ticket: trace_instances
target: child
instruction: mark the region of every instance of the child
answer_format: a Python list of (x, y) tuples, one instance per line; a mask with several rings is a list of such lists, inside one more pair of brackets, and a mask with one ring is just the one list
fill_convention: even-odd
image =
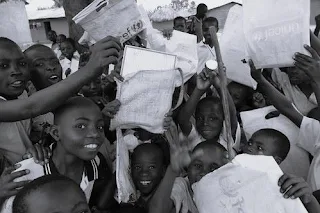
[(78, 70), (79, 66), (80, 55), (76, 49), (76, 45), (74, 40), (70, 38), (68, 38), (63, 42), (61, 43), (60, 48), (62, 54), (60, 58), (61, 61), (60, 62), (63, 68), (63, 79), (64, 79)]
[(261, 129), (253, 134), (251, 138), (243, 149), (243, 153), (249, 154), (252, 155), (256, 155), (273, 156), (276, 162), (279, 164), (285, 159), (289, 152), (290, 148), (290, 143), (288, 139), (285, 135), (278, 131), (273, 129)]
[[(186, 190), (181, 190), (175, 191), (176, 195), (173, 199), (179, 200), (178, 194), (180, 193), (180, 195), (184, 201), (188, 201), (182, 205), (188, 205), (181, 208), (188, 209), (190, 213), (191, 212), (197, 212), (195, 204), (193, 203), (191, 185), (201, 180), (205, 175), (214, 171), (224, 165), (228, 162), (227, 155), (226, 151), (224, 147), (217, 143), (207, 142), (202, 142), (196, 146), (192, 153), (194, 156), (188, 168), (188, 179), (183, 179), (181, 178), (177, 179), (176, 184), (180, 184), (186, 182), (188, 187), (187, 192), (190, 194), (182, 194)], [(312, 195), (312, 193), (307, 184), (302, 178), (298, 178), (290, 175), (284, 174), (279, 180), (278, 184), (281, 192), (285, 198), (292, 198), (290, 199), (300, 198), (309, 212), (314, 213), (318, 212), (320, 207), (316, 200)], [(262, 131), (262, 132), (256, 134), (261, 136), (260, 137), (269, 132)], [(181, 203), (176, 202), (176, 206), (180, 206), (181, 207)], [(173, 192), (178, 188), (174, 187)], [(280, 138), (284, 139), (281, 135)], [(255, 138), (259, 138), (256, 135)]]
[(228, 87), (229, 92), (234, 102), (237, 112), (245, 111), (250, 110), (250, 107), (249, 107), (247, 102), (250, 96), (250, 88), (241, 84), (234, 82), (230, 82), (227, 87)]
[(215, 27), (216, 32), (220, 31), (219, 30), (219, 24), (218, 20), (214, 17), (206, 17), (208, 18), (204, 19), (202, 27), (203, 32), (203, 36), (205, 40), (205, 44), (209, 45), (212, 49), (214, 46), (214, 44), (213, 44), (209, 29), (211, 28), (209, 27)]
[(60, 47), (58, 46), (57, 41), (57, 36), (56, 32), (51, 30), (52, 31), (49, 31), (47, 35), (48, 39), (52, 42), (51, 48), (53, 49), (51, 50), (55, 50)]
[[(224, 146), (227, 147), (227, 138), (225, 130), (224, 119), (222, 104), (220, 99), (216, 97), (207, 97), (201, 100), (200, 100), (205, 91), (210, 87), (213, 82), (215, 88), (220, 92), (220, 83), (217, 77), (213, 74), (205, 69), (197, 78), (197, 86), (193, 92), (190, 98), (185, 105), (181, 110), (178, 118), (178, 122), (182, 132), (185, 137), (184, 140), (187, 140), (191, 151), (199, 143), (206, 140), (210, 140), (217, 141)], [(234, 149), (237, 150), (240, 148), (240, 137), (241, 135), (239, 125), (237, 121), (236, 111), (231, 96), (228, 94), (230, 114), (231, 116), (231, 120), (232, 136), (235, 138)], [(195, 111), (195, 126), (190, 121), (190, 119)]]
[(36, 44), (24, 51), (24, 56), (28, 59), (29, 63), (29, 68), (31, 80), (37, 91), (44, 89), (57, 83), (62, 80), (62, 68), (56, 55), (51, 49), (46, 46), (40, 44)]
[(202, 27), (202, 22), (205, 17), (206, 17), (206, 13), (208, 12), (208, 8), (207, 5), (203, 4), (199, 4), (197, 7), (197, 12), (195, 16), (191, 16), (190, 19), (191, 19), (191, 23), (189, 29), (189, 33), (192, 34), (196, 35), (198, 39), (197, 39), (198, 41), (196, 42), (199, 42), (203, 40)]
[[(268, 96), (273, 105), (283, 114), (287, 117), (300, 128), (299, 139), (299, 145), (315, 157), (311, 165), (308, 178), (308, 182), (311, 186), (312, 190), (315, 191), (320, 189), (320, 171), (317, 165), (320, 159), (318, 153), (319, 141), (319, 130), (320, 126), (319, 121), (309, 118), (305, 117), (296, 110), (295, 106), (291, 103), (279, 92), (262, 76), (260, 71), (255, 69), (254, 65), (252, 61), (250, 61), (251, 70), (251, 74), (253, 78), (257, 81), (263, 93)], [(300, 53), (296, 53), (294, 57), (296, 67), (306, 72), (312, 81), (312, 86), (317, 98), (319, 97), (319, 85), (320, 81), (318, 73), (319, 71), (319, 56), (315, 50), (310, 47), (306, 45), (305, 48), (311, 53), (312, 57)]]
[(216, 58), (215, 54), (215, 50), (212, 39), (210, 35), (209, 28), (211, 27), (215, 27), (217, 32), (218, 32), (219, 28), (219, 24), (217, 19), (214, 17), (209, 17), (205, 19), (204, 18), (202, 25), (203, 35), (205, 39), (204, 43), (202, 38), (200, 42), (199, 42), (197, 46), (198, 52), (198, 57), (199, 59), (198, 64), (197, 73), (200, 73), (205, 67), (205, 63), (209, 60), (215, 60)]
[(141, 207), (146, 207), (150, 198), (153, 194), (160, 183), (165, 174), (166, 168), (165, 163), (165, 159), (163, 151), (157, 144), (151, 143), (147, 143), (139, 145), (135, 148), (132, 154), (131, 159), (131, 168), (132, 178), (137, 189), (141, 193), (140, 198), (138, 202)]
[[(48, 163), (44, 165), (42, 171), (33, 171), (34, 167), (31, 165), (27, 166), (30, 171), (31, 175), (41, 174), (45, 175), (56, 174), (60, 174), (68, 177), (80, 185), (88, 200), (92, 206), (98, 205), (98, 209), (104, 209), (109, 203), (110, 198), (112, 201), (113, 192), (115, 188), (115, 182), (104, 158), (98, 151), (103, 144), (105, 139), (104, 132), (104, 124), (101, 111), (97, 105), (87, 98), (78, 97), (71, 98), (61, 106), (55, 110), (54, 115), (55, 126), (52, 127), (51, 132), (52, 137), (58, 142), (52, 146), (52, 155)], [(8, 209), (8, 203), (5, 208)]]
[(176, 17), (173, 21), (174, 25), (173, 29), (174, 27), (174, 31), (175, 30), (182, 32), (187, 32), (187, 26), (186, 19), (184, 17), (178, 16), (180, 17)]
[(71, 213), (73, 212), (90, 213), (90, 210), (83, 191), (81, 189), (73, 180), (64, 176), (48, 175), (39, 178), (31, 182), (24, 187), (18, 194), (13, 203), (13, 213), (39, 213), (58, 212)]

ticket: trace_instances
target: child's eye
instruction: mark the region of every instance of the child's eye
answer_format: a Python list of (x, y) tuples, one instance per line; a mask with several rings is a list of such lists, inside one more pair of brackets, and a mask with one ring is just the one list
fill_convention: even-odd
[(252, 143), (252, 142), (249, 141), (248, 144), (250, 146), (254, 145)]
[(142, 168), (139, 166), (134, 166), (135, 171), (136, 170), (140, 170)]
[(155, 166), (149, 166), (149, 169), (155, 169)]
[(0, 68), (3, 69), (9, 68), (7, 67), (10, 65), (7, 64), (0, 64)]
[(100, 125), (102, 126), (98, 126), (97, 129), (101, 131), (104, 131), (104, 126)]
[(39, 67), (41, 67), (45, 64), (41, 63), (38, 63), (34, 66)]
[(195, 166), (198, 170), (199, 169), (203, 166), (200, 164), (194, 164), (194, 168)]
[(261, 151), (263, 151), (263, 148), (260, 146), (258, 146), (258, 150)]
[(24, 67), (28, 64), (25, 62), (20, 62), (19, 65), (23, 67)]
[(75, 126), (77, 127), (76, 128), (82, 129), (86, 128), (86, 125), (84, 124), (79, 124)]

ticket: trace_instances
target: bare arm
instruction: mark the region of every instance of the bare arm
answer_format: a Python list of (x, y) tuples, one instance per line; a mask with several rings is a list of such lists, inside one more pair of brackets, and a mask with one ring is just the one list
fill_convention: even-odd
[(2, 101), (0, 104), (0, 121), (5, 122), (12, 122), (31, 118), (51, 111), (57, 107), (62, 103), (81, 89), (81, 87), (95, 78), (102, 74), (103, 68), (112, 63), (116, 63), (119, 55), (120, 45), (117, 40), (111, 37), (107, 37), (96, 44), (92, 49), (92, 53), (91, 58), (86, 67), (83, 68), (66, 79), (58, 83), (36, 93), (26, 99), (7, 101)]
[(260, 70), (256, 70), (252, 61), (250, 59), (251, 73), (252, 77), (257, 81), (260, 87), (263, 94), (267, 96), (270, 101), (280, 112), (281, 113), (287, 117), (299, 127), (301, 125), (303, 117), (294, 107), (290, 101), (286, 99), (286, 97), (282, 94), (265, 79), (262, 74)]

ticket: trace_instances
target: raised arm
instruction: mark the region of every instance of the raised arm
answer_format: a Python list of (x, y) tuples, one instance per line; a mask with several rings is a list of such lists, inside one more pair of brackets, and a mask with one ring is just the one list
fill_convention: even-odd
[(184, 135), (188, 136), (192, 129), (192, 125), (190, 119), (194, 113), (196, 109), (196, 107), (202, 96), (211, 85), (211, 81), (210, 76), (206, 73), (205, 69), (198, 75), (197, 76), (197, 84), (195, 89), (187, 102), (181, 110), (178, 116), (178, 123)]
[(280, 112), (281, 113), (287, 117), (299, 127), (300, 127), (303, 117), (294, 107), (290, 101), (266, 80), (263, 76), (261, 71), (256, 69), (251, 59), (250, 61), (251, 73), (252, 77), (256, 80), (262, 93), (267, 96), (270, 101)]
[(320, 57), (316, 50), (313, 48), (307, 45), (305, 45), (305, 47), (311, 55), (311, 58), (310, 56), (299, 53), (297, 53), (294, 57), (295, 62), (295, 66), (306, 73), (310, 78), (311, 80), (311, 84), (317, 100), (319, 106), (320, 102)]
[(0, 102), (0, 122), (12, 122), (31, 118), (49, 112), (53, 110), (70, 97), (78, 92), (81, 88), (81, 87), (95, 78), (102, 74), (104, 68), (113, 63), (117, 63), (117, 60), (121, 46), (117, 39), (112, 37), (108, 37), (103, 39), (94, 45), (91, 50), (92, 54), (90, 60), (86, 66), (66, 79), (41, 91), (35, 93), (27, 99), (20, 99)]

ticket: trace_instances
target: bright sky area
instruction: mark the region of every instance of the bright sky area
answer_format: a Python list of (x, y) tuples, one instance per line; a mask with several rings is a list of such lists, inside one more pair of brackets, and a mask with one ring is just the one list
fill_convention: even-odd
[[(146, 10), (153, 10), (159, 6), (162, 6), (170, 4), (171, 0), (138, 0), (138, 3), (143, 5), (144, 6)], [(209, 8), (220, 6), (227, 3), (232, 2), (231, 0), (194, 0), (197, 3), (195, 4), (203, 3), (207, 4)], [(31, 4), (27, 7), (36, 7), (33, 9), (37, 9), (37, 7), (49, 7), (53, 5), (53, 0), (26, 0)], [(240, 3), (243, 1), (241, 0), (236, 0), (234, 1)], [(191, 2), (193, 0), (188, 0)]]

